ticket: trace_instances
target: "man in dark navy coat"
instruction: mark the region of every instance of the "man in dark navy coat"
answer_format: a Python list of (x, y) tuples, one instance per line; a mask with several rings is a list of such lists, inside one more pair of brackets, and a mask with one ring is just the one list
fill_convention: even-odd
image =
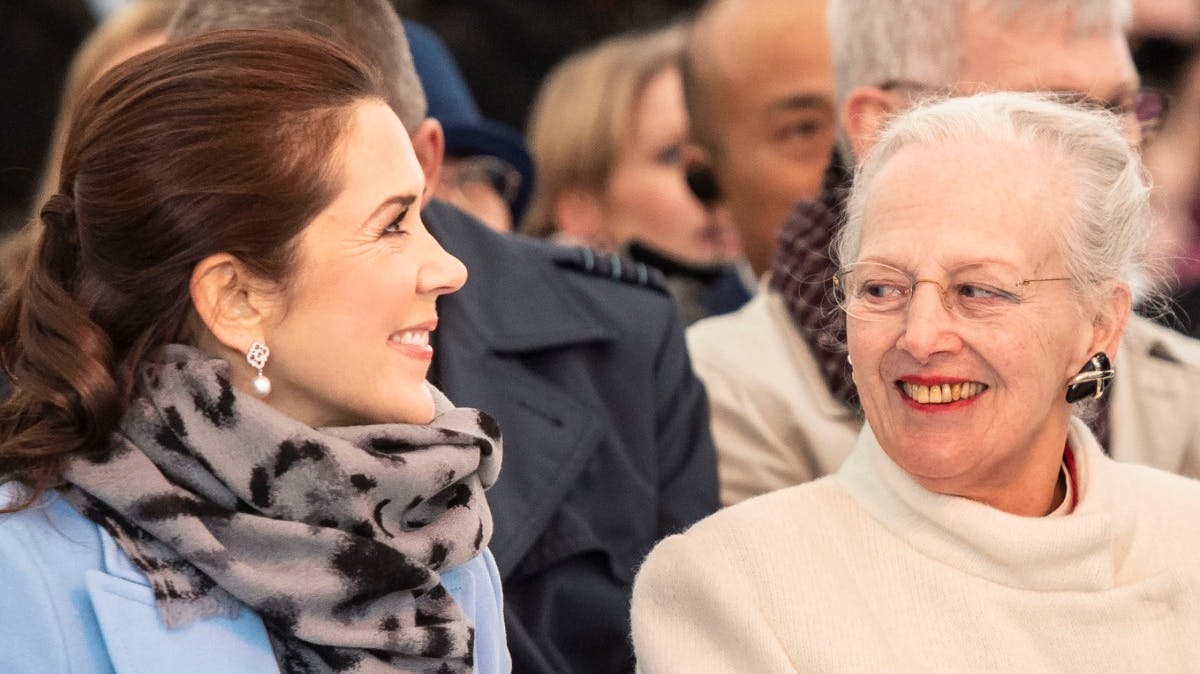
[(440, 325), (435, 335), (434, 380), (455, 403), (484, 409), (497, 418), (504, 433), (505, 461), (501, 479), (488, 494), (497, 526), (491, 543), (504, 583), (509, 643), (516, 672), (623, 672), (631, 667), (627, 620), (631, 584), (637, 565), (656, 541), (717, 509), (715, 469), (704, 391), (692, 373), (683, 340), (681, 321), (668, 294), (637, 285), (637, 267), (624, 279), (604, 278), (587, 269), (587, 260), (527, 239), (496, 234), (451, 206), (435, 201), (422, 213), (426, 224), (447, 250), (465, 263), (472, 277), (462, 290), (439, 300)]
[[(631, 672), (632, 652), (628, 634), (629, 601), (635, 569), (654, 543), (718, 508), (715, 458), (704, 391), (692, 373), (675, 304), (647, 268), (612, 258), (496, 233), (448, 204), (434, 201), (423, 210), (423, 220), (442, 245), (466, 264), (471, 276), (462, 291), (440, 298), (432, 379), (457, 404), (481, 408), (496, 417), (504, 433), (505, 453), (501, 478), (488, 493), (496, 525), (491, 544), (504, 584), (508, 638), (516, 673)], [(288, 0), (188, 0), (170, 31), (172, 38), (223, 28), (268, 27), (316, 31), (343, 43), (399, 82), (392, 103), (405, 123), (426, 176), (427, 195), (434, 192), (444, 148), (439, 124), (425, 117), (424, 97), (410, 60), (394, 58), (408, 49), (402, 30), (386, 0), (331, 0), (321, 3)]]

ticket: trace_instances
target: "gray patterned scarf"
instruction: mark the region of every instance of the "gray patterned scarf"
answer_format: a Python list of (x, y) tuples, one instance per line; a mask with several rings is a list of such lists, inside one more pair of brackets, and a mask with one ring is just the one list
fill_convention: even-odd
[(434, 389), (436, 419), (426, 426), (400, 424), (314, 429), (285, 416), (252, 397), (233, 391), (227, 363), (186, 346), (172, 345), (139, 371), (139, 393), (103, 455), (72, 461), (66, 472), (65, 498), (83, 514), (104, 527), (150, 580), (163, 621), (171, 628), (212, 615), (233, 615), (243, 603), (262, 616), (282, 671), (290, 673), (470, 672), (473, 660), (473, 626), (440, 583), (438, 571), (459, 565), (478, 555), (492, 535), (492, 515), (482, 492), (498, 478), (501, 449), (498, 427), (490, 417), (473, 409), (455, 408)]

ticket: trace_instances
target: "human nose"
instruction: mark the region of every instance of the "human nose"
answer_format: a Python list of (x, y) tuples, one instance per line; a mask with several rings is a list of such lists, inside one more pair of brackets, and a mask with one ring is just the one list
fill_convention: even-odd
[(431, 249), (429, 256), (419, 271), (418, 282), (418, 292), (439, 295), (452, 293), (460, 289), (466, 282), (469, 272), (461, 261), (446, 251), (432, 235), (426, 232)]
[[(956, 319), (951, 310), (945, 290), (936, 282), (928, 281), (919, 281), (914, 284), (905, 316), (904, 328), (897, 342), (897, 347), (907, 352), (920, 363), (926, 363), (937, 353), (956, 351), (962, 347), (961, 339), (956, 329)], [(927, 292), (920, 292), (922, 284), (930, 286)]]

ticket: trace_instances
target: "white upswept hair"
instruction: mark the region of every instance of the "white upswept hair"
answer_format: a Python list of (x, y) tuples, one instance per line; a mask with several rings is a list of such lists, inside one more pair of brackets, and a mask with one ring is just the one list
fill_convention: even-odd
[(827, 23), (832, 49), (836, 101), (839, 110), (850, 91), (859, 86), (877, 86), (889, 81), (912, 81), (938, 88), (952, 86), (958, 78), (958, 66), (962, 59), (962, 20), (969, 12), (988, 11), (1003, 21), (1033, 22), (1033, 27), (1069, 15), (1073, 17), (1076, 30), (1082, 35), (1129, 27), (1132, 14), (1131, 0), (829, 0)]
[[(1053, 172), (1066, 178), (1069, 220), (1051, 229), (1080, 299), (1089, 305), (1103, 289), (1103, 282), (1113, 280), (1127, 283), (1136, 303), (1147, 298), (1153, 277), (1144, 253), (1153, 223), (1149, 202), (1150, 182), (1139, 156), (1123, 134), (1122, 119), (1107, 111), (1065, 102), (1060, 95), (1041, 93), (996, 92), (925, 102), (895, 117), (856, 171), (846, 207), (846, 221), (834, 244), (835, 256), (842, 267), (858, 260), (865, 207), (882, 168), (900, 151), (914, 145), (953, 153), (957, 147), (989, 143), (1030, 148), (1047, 159), (1029, 163), (1027, 170)], [(980, 182), (979, 190), (991, 189)]]

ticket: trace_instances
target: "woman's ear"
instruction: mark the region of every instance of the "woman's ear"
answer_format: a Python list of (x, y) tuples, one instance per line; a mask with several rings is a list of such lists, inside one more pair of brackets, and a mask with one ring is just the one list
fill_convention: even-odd
[(567, 189), (554, 200), (553, 213), (556, 231), (561, 234), (564, 240), (569, 243), (603, 247), (607, 245), (604, 229), (605, 220), (602, 203), (598, 197), (589, 191), (581, 189)]
[(226, 348), (238, 353), (245, 353), (253, 341), (263, 341), (267, 321), (275, 303), (265, 290), (265, 283), (254, 278), (243, 264), (230, 254), (222, 253), (209, 256), (196, 265), (191, 276), (189, 292), (196, 315), (212, 337)]
[(1114, 363), (1121, 336), (1132, 307), (1131, 291), (1125, 283), (1115, 283), (1100, 301), (1094, 321), (1092, 345), (1088, 355), (1101, 351), (1105, 352)]

